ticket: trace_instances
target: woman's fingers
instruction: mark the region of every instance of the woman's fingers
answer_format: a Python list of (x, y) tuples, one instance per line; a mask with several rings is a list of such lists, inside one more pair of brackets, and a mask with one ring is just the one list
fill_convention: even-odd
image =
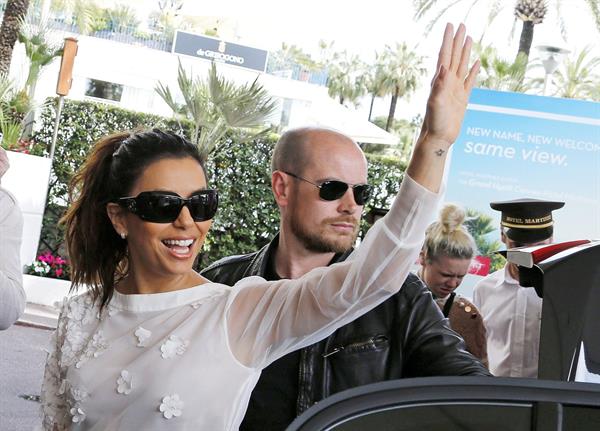
[(460, 65), (466, 31), (465, 25), (461, 23), (458, 28), (453, 40), (451, 58), (451, 62), (449, 66), (449, 70), (455, 72), (459, 69), (459, 65)]
[(444, 65), (447, 69), (449, 66), (451, 61), (451, 57), (454, 31), (452, 23), (447, 23), (444, 34), (442, 44), (439, 51), (438, 60), (436, 68), (436, 72), (440, 71), (440, 66)]
[(472, 66), (466, 79), (464, 87), (466, 91), (470, 93), (476, 82), (476, 80), (480, 67), (480, 60), (478, 59)]
[(472, 38), (468, 35), (462, 47), (460, 62), (458, 66), (457, 74), (459, 78), (463, 78), (467, 74), (470, 57), (472, 45)]

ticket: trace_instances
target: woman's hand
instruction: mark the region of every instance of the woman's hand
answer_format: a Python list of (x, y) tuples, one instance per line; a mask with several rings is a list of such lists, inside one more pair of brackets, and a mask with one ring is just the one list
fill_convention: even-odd
[(447, 24), (437, 62), (437, 72), (432, 81), (430, 95), (428, 99), (426, 112), (420, 135), (407, 170), (408, 175), (424, 187), (434, 192), (439, 191), (448, 150), (458, 137), (471, 91), (475, 83), (479, 67), (479, 60), (467, 71), (472, 44), (472, 38), (465, 37), (466, 29), (462, 23), (455, 34), (452, 24)]
[(479, 61), (475, 62), (471, 68), (467, 71), (472, 45), (472, 40), (470, 36), (465, 37), (466, 29), (462, 23), (453, 38), (453, 24), (447, 24), (439, 54), (436, 70), (436, 74), (432, 81), (423, 128), (429, 140), (434, 141), (443, 150), (447, 150), (458, 137), (471, 91), (475, 83), (477, 74), (479, 70)]

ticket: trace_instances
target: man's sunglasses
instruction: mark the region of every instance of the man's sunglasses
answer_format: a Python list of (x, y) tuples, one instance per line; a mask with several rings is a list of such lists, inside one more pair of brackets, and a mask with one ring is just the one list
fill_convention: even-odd
[(319, 197), (326, 201), (331, 201), (339, 199), (345, 194), (350, 186), (352, 189), (355, 202), (359, 205), (363, 205), (368, 201), (371, 196), (371, 186), (367, 184), (349, 184), (341, 181), (333, 180), (325, 181), (319, 184), (313, 182), (304, 178), (289, 172), (284, 171), (284, 173), (297, 179), (313, 185), (319, 189)]
[(218, 195), (217, 190), (211, 189), (198, 191), (192, 194), (189, 198), (185, 199), (173, 192), (153, 191), (143, 192), (134, 197), (122, 197), (117, 200), (118, 204), (145, 221), (156, 223), (169, 223), (175, 221), (178, 217), (183, 207), (187, 206), (192, 217), (195, 222), (199, 222), (209, 220), (213, 218), (216, 212), (218, 205)]

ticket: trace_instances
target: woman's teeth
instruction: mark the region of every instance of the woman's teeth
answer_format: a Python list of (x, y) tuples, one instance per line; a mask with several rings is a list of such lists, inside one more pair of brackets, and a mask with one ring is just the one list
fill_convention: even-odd
[(193, 243), (193, 239), (188, 239), (184, 240), (163, 240), (163, 243), (168, 246), (175, 246), (188, 247)]

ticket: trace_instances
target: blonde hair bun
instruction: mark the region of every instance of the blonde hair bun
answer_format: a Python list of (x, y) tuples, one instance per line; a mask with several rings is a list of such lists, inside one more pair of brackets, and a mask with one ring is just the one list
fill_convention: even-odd
[(464, 221), (466, 217), (466, 213), (463, 208), (451, 203), (448, 203), (441, 209), (439, 217), (439, 221), (443, 228), (443, 233), (449, 234), (461, 228)]
[(433, 223), (427, 228), (425, 241), (423, 247), (424, 254), (429, 261), (443, 255), (453, 258), (460, 258), (471, 259), (477, 252), (477, 247), (474, 239), (467, 229), (463, 224), (466, 218), (466, 211), (461, 207), (455, 204), (450, 203), (445, 205), (440, 212), (438, 221)]

